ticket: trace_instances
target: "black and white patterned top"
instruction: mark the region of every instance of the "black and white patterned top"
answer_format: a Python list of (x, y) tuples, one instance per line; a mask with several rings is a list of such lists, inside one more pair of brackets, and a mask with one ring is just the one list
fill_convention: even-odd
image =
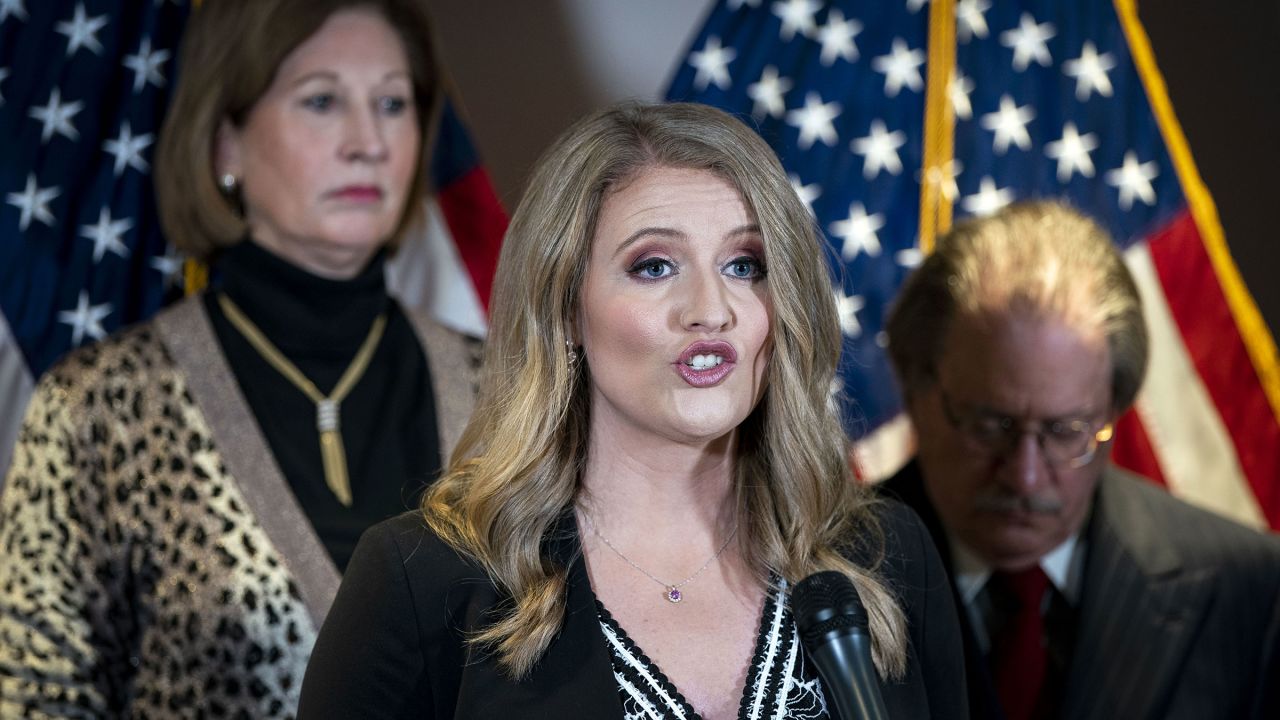
[[(768, 595), (764, 604), (759, 631), (738, 714), (739, 720), (824, 720), (829, 718), (821, 684), (814, 670), (806, 665), (797, 630), (787, 603), (787, 584), (785, 580), (774, 579), (775, 591)], [(627, 635), (602, 604), (597, 601), (600, 624), (610, 650), (614, 674), (618, 684), (626, 720), (696, 720), (699, 715), (662, 672)]]

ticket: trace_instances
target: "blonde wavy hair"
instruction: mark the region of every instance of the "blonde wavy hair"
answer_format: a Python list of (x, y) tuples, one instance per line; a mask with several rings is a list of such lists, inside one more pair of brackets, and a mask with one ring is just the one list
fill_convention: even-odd
[[(905, 619), (896, 599), (876, 573), (884, 545), (869, 490), (855, 481), (848, 463), (846, 438), (827, 398), (842, 342), (829, 276), (813, 220), (791, 187), (775, 155), (756, 133), (720, 110), (693, 104), (626, 104), (594, 113), (574, 125), (542, 156), (504, 239), (491, 306), (492, 315), (476, 409), (443, 476), (423, 498), (425, 520), (442, 539), (477, 562), (513, 601), (510, 610), (472, 636), (472, 643), (495, 651), (502, 667), (517, 679), (528, 674), (564, 623), (567, 569), (546, 555), (545, 544), (558, 521), (572, 511), (588, 444), (590, 369), (568, 364), (566, 346), (600, 209), (606, 196), (648, 168), (707, 169), (736, 187), (762, 230), (774, 316), (767, 388), (759, 405), (740, 427), (734, 479), (742, 556), (763, 584), (773, 572), (793, 583), (818, 570), (840, 570), (852, 578), (870, 615), (874, 659), (882, 676), (899, 677), (906, 665)], [(871, 558), (869, 566), (855, 564), (852, 557)]]

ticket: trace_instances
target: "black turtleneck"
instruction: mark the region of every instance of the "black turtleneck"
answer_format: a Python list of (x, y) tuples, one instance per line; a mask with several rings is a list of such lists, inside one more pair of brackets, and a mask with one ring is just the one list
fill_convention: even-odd
[[(225, 252), (218, 264), (220, 283), (203, 298), (217, 336), (237, 380), (284, 475), (335, 563), (344, 570), (361, 533), (370, 525), (416, 506), (423, 488), (441, 469), (436, 418), (426, 357), (407, 318), (385, 289), (383, 252), (374, 257), (363, 271), (350, 280), (329, 280), (306, 272), (247, 239)], [(227, 319), (216, 300), (216, 292), (224, 292), (282, 353), (326, 395), (332, 390), (353, 359), (379, 312), (387, 312), (386, 330), (367, 369), (341, 405), (340, 423), (353, 495), (353, 506), (343, 507), (328, 488), (324, 478), (314, 403), (268, 363)]]

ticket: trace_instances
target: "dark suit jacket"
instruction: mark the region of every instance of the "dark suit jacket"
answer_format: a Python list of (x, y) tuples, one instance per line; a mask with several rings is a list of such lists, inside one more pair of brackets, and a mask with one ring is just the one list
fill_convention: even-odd
[[(502, 673), (492, 656), (470, 650), (463, 641), (504, 600), (483, 572), (438, 539), (416, 514), (407, 514), (370, 529), (361, 540), (319, 638), (304, 682), (299, 718), (555, 718), (623, 718), (622, 705), (571, 515), (566, 517), (550, 555), (569, 564), (569, 585), (565, 624), (529, 678), (517, 683)], [(888, 552), (882, 573), (901, 598), (909, 627), (910, 651), (908, 672), (901, 682), (883, 683), (881, 689), (892, 718), (967, 718), (959, 626), (941, 562), (918, 518), (899, 503), (885, 503), (883, 516)]]
[[(1083, 538), (1086, 555), (1079, 607), (1074, 609), (1074, 635), (1064, 682), (1060, 716), (1069, 720), (1104, 718), (1188, 720), (1280, 718), (1280, 540), (1248, 529), (1182, 502), (1148, 481), (1110, 466), (1100, 481)], [(915, 508), (929, 528), (949, 569), (952, 555), (941, 522), (927, 498), (918, 466), (913, 462), (884, 484), (882, 490)], [(966, 614), (961, 611), (972, 718), (1001, 718), (988, 668), (976, 643)]]

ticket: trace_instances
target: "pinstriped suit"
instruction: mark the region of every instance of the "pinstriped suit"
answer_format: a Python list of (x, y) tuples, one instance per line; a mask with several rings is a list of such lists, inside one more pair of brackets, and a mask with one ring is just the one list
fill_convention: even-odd
[[(1178, 500), (1152, 484), (1112, 466), (1101, 477), (1084, 535), (1086, 552), (1081, 600), (1072, 620), (1074, 628), (1059, 716), (1067, 720), (1105, 718), (1189, 720), (1257, 718), (1280, 719), (1280, 539), (1254, 532)], [(950, 563), (950, 550), (938, 516), (929, 505), (918, 467), (914, 461), (883, 485), (885, 492), (903, 500), (921, 515), (939, 547), (944, 562)], [(972, 718), (1001, 718), (987, 666), (962, 610)]]

